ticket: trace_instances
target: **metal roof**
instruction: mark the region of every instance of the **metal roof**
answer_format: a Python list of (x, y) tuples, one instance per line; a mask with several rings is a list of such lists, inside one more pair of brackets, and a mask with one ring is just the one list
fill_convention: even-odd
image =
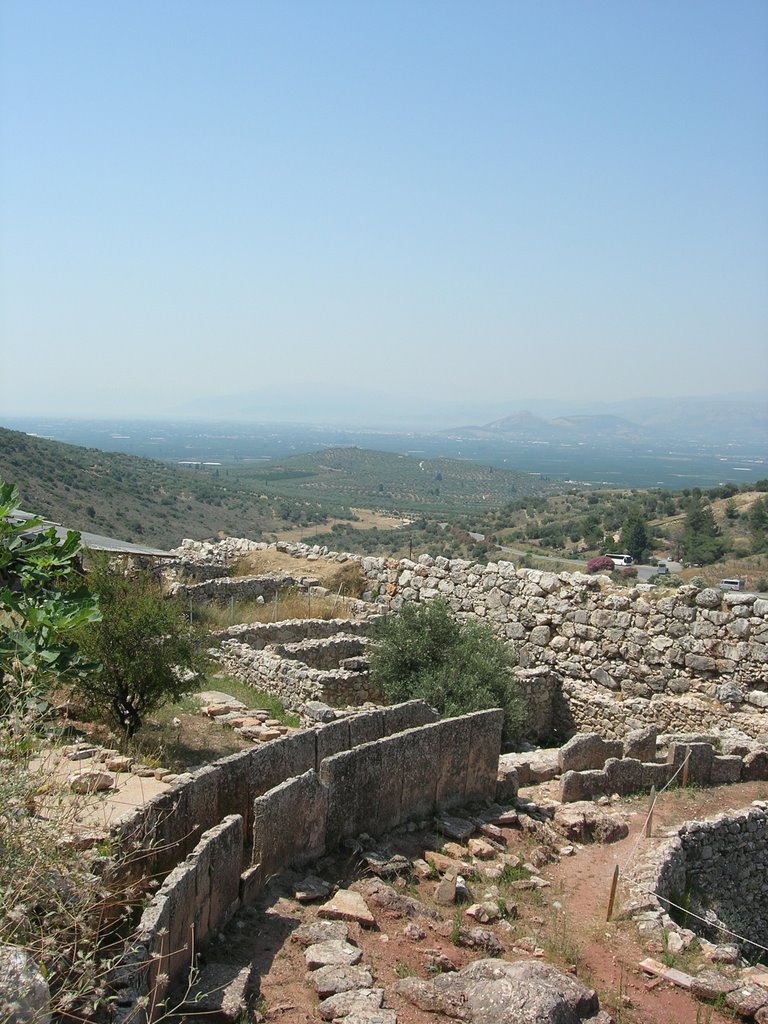
[[(99, 551), (107, 551), (117, 554), (128, 554), (160, 558), (171, 558), (176, 557), (169, 551), (80, 530), (75, 532), (79, 533), (83, 547)], [(59, 540), (65, 540), (68, 528), (59, 523), (47, 520), (43, 520), (41, 524), (31, 529), (29, 533), (41, 533), (53, 527)], [(8, 518), (17, 523), (22, 523), (26, 520), (40, 518), (31, 513), (16, 508)]]

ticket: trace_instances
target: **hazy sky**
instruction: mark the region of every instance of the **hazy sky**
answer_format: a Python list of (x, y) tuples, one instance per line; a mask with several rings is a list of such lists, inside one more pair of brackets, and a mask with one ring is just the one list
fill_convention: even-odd
[(387, 395), (499, 401), (549, 396), (627, 397), (752, 391), (768, 385), (768, 4), (763, 0), (506, 0), (502, 2), (435, 0), (247, 0), (0, 1), (0, 413), (169, 414), (196, 397), (305, 389), (314, 396), (364, 387)]

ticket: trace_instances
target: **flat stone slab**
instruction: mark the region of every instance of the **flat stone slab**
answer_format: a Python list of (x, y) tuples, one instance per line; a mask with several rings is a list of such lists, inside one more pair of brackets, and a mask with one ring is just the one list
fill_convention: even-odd
[(294, 889), (294, 896), (300, 902), (309, 902), (327, 897), (331, 891), (331, 884), (316, 876), (310, 875), (303, 879)]
[(397, 1020), (396, 1011), (387, 1009), (381, 1009), (377, 1010), (370, 1010), (358, 1011), (348, 1014), (344, 1019), (344, 1024), (397, 1024)]
[(739, 987), (739, 983), (728, 978), (714, 971), (702, 971), (692, 979), (691, 993), (698, 998), (713, 1000), (726, 995)]
[(305, 961), (309, 971), (328, 966), (352, 966), (358, 963), (362, 958), (362, 951), (348, 942), (334, 939), (314, 944), (305, 949)]
[(358, 893), (340, 888), (331, 900), (319, 908), (318, 915), (322, 918), (337, 920), (351, 920), (359, 923), (364, 927), (372, 928), (376, 926), (376, 921), (362, 896)]
[(291, 935), (292, 940), (302, 945), (307, 946), (334, 940), (345, 942), (349, 936), (349, 927), (341, 921), (323, 921), (319, 920), (303, 923)]
[(383, 1001), (384, 989), (363, 989), (355, 991), (343, 992), (330, 997), (319, 1004), (318, 1013), (323, 1020), (331, 1021), (337, 1018), (346, 1017), (353, 1013), (380, 1010)]
[(193, 695), (195, 700), (202, 704), (208, 704), (212, 705), (221, 704), (230, 704), (242, 709), (246, 709), (246, 705), (229, 694), (222, 691), (214, 690), (210, 690), (197, 693)]
[(374, 981), (371, 971), (367, 966), (341, 966), (327, 965), (307, 974), (307, 981), (314, 987), (321, 999), (341, 992), (373, 988)]
[(748, 1018), (754, 1016), (760, 1009), (768, 1004), (768, 991), (761, 986), (753, 984), (740, 987), (727, 994), (725, 998), (726, 1005), (735, 1011), (739, 1016)]
[(440, 833), (458, 841), (462, 841), (466, 839), (476, 831), (476, 827), (475, 823), (467, 819), (461, 818), (446, 814), (442, 814), (435, 817), (435, 827)]

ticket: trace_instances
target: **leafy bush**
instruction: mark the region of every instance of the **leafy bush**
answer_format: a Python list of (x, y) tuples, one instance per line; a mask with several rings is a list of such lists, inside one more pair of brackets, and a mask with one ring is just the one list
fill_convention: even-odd
[(185, 610), (179, 602), (164, 597), (159, 585), (146, 570), (131, 573), (112, 566), (107, 555), (98, 555), (89, 573), (89, 584), (99, 596), (102, 619), (77, 629), (74, 635), (82, 652), (101, 664), (101, 671), (76, 681), (74, 687), (96, 713), (103, 714), (105, 708), (115, 724), (130, 737), (141, 724), (143, 716), (159, 707), (169, 699), (178, 699), (188, 688), (183, 680), (183, 671), (200, 669), (202, 662), (198, 635), (189, 625)]
[(519, 736), (525, 719), (525, 711), (511, 672), (514, 659), (508, 648), (494, 636), (490, 627), (476, 619), (461, 622), (455, 618), (446, 600), (437, 599), (425, 604), (406, 603), (401, 610), (382, 619), (375, 630), (370, 660), (372, 681), (380, 686), (386, 700), (394, 703), (421, 697), (443, 715), (453, 716), (494, 707), (504, 709), (504, 740), (510, 742)]
[(92, 668), (67, 638), (68, 630), (100, 617), (97, 601), (83, 585), (77, 563), (81, 548), (79, 534), (71, 531), (61, 541), (53, 528), (41, 531), (41, 519), (29, 518), (18, 523), (12, 516), (18, 505), (19, 496), (16, 487), (0, 479), (0, 671), (0, 713), (38, 712), (44, 709), (48, 683), (52, 680), (75, 679)]
[(600, 555), (592, 558), (587, 563), (586, 568), (586, 572), (590, 574), (606, 572), (612, 572), (614, 568), (614, 563), (612, 559), (604, 555)]

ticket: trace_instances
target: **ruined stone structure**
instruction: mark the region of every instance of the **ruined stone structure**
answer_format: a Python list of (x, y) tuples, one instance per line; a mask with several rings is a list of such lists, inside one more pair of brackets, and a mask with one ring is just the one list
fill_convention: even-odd
[(635, 872), (627, 908), (641, 912), (646, 922), (653, 919), (654, 912), (672, 928), (673, 922), (682, 923), (702, 937), (715, 942), (737, 944), (746, 959), (754, 960), (761, 950), (747, 942), (740, 942), (736, 936), (744, 936), (768, 948), (768, 803), (762, 801), (749, 808), (720, 815), (710, 820), (689, 822), (680, 827), (672, 839), (660, 845)]
[[(367, 557), (358, 559), (367, 579), (371, 614), (400, 607), (404, 601), (426, 601), (442, 595), (460, 615), (474, 615), (489, 622), (515, 652), (521, 670), (535, 670), (534, 677), (519, 673), (533, 698), (535, 734), (567, 737), (579, 729), (596, 729), (608, 738), (620, 738), (629, 730), (653, 723), (662, 731), (705, 731), (727, 727), (755, 738), (768, 733), (768, 602), (750, 594), (682, 586), (672, 592), (641, 584), (628, 589), (614, 586), (606, 577), (519, 569), (506, 560), (482, 565), (459, 559), (433, 558), (424, 554), (416, 561)], [(218, 567), (246, 544), (251, 550), (268, 545), (228, 540), (221, 545), (184, 545), (183, 554), (197, 563), (208, 557)], [(345, 561), (355, 557), (321, 548), (281, 543), (279, 549), (304, 557)], [(289, 693), (291, 673), (273, 664), (283, 699)], [(228, 667), (235, 671), (238, 658), (249, 656), (230, 645)], [(340, 703), (353, 704), (355, 694), (342, 696), (343, 686), (338, 687)], [(269, 674), (256, 670), (262, 685)], [(325, 700), (316, 689), (311, 696)]]
[(495, 797), (503, 712), (492, 710), (441, 721), (422, 700), (352, 716), (230, 756), (179, 780), (171, 789), (146, 804), (114, 830), (116, 842), (135, 851), (129, 862), (136, 873), (166, 878), (148, 905), (112, 979), (117, 1005), (116, 1019), (138, 1024), (153, 1019), (149, 1007), (160, 1006), (174, 984), (185, 977), (207, 937), (221, 929), (241, 905), (251, 902), (271, 876), (289, 867), (306, 864), (339, 845), (347, 837), (366, 832), (376, 834), (410, 820), (431, 816), (436, 811), (488, 800)]

